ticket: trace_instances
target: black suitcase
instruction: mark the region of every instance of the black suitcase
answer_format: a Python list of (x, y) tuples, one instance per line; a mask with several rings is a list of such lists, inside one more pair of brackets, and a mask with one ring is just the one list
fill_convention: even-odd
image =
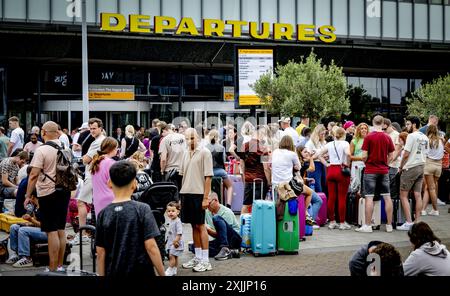
[(357, 192), (349, 192), (347, 196), (346, 213), (346, 222), (352, 225), (358, 225), (358, 216), (359, 200), (361, 197), (359, 193)]
[[(32, 243), (31, 246), (31, 255), (33, 262), (34, 267), (45, 266), (49, 265), (48, 245), (47, 243)], [(71, 250), (72, 246), (68, 243), (67, 242), (66, 246), (64, 258), (64, 264), (69, 266), (70, 262), (68, 261), (68, 257), (71, 253)]]

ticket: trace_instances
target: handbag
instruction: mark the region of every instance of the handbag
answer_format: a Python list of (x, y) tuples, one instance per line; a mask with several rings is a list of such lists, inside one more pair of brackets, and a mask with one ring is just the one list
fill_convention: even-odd
[[(341, 163), (341, 171), (342, 175), (347, 176), (351, 176), (351, 172), (348, 166), (343, 163)], [(336, 143), (337, 142), (333, 141), (334, 148), (339, 161), (341, 161), (339, 155), (339, 154), (336, 148)]]
[(300, 174), (296, 174), (289, 182), (289, 184), (291, 188), (297, 196), (301, 194), (303, 191), (303, 179), (298, 175)]

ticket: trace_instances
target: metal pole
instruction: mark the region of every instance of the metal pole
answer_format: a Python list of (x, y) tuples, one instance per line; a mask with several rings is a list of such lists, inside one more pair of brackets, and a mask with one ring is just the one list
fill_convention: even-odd
[(41, 71), (39, 66), (38, 69), (38, 83), (37, 88), (38, 92), (37, 97), (37, 124), (40, 128), (41, 126), (41, 114), (42, 110), (41, 101)]
[(89, 104), (88, 83), (88, 62), (87, 39), (87, 35), (86, 12), (86, 0), (82, 0), (82, 102), (83, 118), (83, 122), (87, 122), (89, 119)]

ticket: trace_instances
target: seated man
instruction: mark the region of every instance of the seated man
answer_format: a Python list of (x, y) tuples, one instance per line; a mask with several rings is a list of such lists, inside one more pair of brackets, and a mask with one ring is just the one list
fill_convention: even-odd
[(22, 218), (30, 222), (24, 224), (12, 224), (10, 230), (10, 243), (11, 253), (9, 259), (5, 262), (8, 264), (12, 264), (13, 267), (19, 268), (30, 267), (34, 265), (30, 253), (30, 242), (37, 243), (47, 243), (47, 234), (40, 229), (39, 214), (39, 205), (36, 196), (36, 192), (34, 192), (31, 197), (32, 198), (31, 203), (27, 205), (27, 212)]
[(15, 199), (16, 197), (18, 185), (17, 178), (19, 170), (28, 160), (28, 153), (24, 151), (20, 151), (17, 155), (7, 158), (3, 159), (0, 163), (0, 171), (1, 175), (0, 182), (0, 198), (5, 199)]
[(205, 221), (208, 234), (213, 240), (209, 242), (209, 255), (217, 260), (226, 260), (231, 258), (234, 256), (238, 257), (242, 239), (239, 233), (239, 225), (235, 216), (232, 210), (223, 205), (220, 204), (216, 193), (212, 192), (208, 199), (209, 204), (205, 214)]

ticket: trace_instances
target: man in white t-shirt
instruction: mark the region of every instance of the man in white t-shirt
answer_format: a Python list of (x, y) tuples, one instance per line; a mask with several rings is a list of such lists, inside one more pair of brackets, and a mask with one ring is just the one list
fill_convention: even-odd
[[(399, 185), (398, 183), (399, 179), (397, 175), (399, 170), (400, 164), (400, 158), (398, 157), (389, 162), (389, 172), (390, 188), (391, 198), (395, 199), (399, 199)], [(398, 151), (402, 148), (399, 142), (399, 132), (394, 129), (391, 122), (388, 118), (384, 118), (383, 127), (383, 131), (388, 135), (389, 135), (394, 145), (396, 151)]]
[(423, 181), (424, 168), (426, 160), (426, 156), (429, 148), (429, 140), (423, 133), (419, 131), (420, 125), (420, 120), (417, 116), (412, 116), (407, 119), (407, 126), (411, 126), (409, 132), (413, 132), (408, 135), (405, 145), (404, 152), (400, 166), (401, 177), (400, 180), (400, 197), (406, 221), (402, 226), (397, 227), (397, 230), (409, 231), (413, 224), (411, 214), (409, 210), (410, 206), (408, 199), (409, 190), (413, 189), (416, 203), (415, 216), (416, 221), (421, 217), (422, 201), (421, 193)]
[(180, 191), (182, 178), (179, 173), (180, 169), (184, 156), (185, 151), (187, 150), (186, 141), (184, 134), (176, 133), (170, 129), (168, 135), (164, 137), (160, 144), (159, 151), (160, 157), (160, 161), (161, 173), (164, 180), (169, 181), (174, 181)]
[(297, 147), (301, 146), (300, 145), (300, 138), (296, 130), (290, 126), (291, 122), (291, 119), (288, 117), (283, 117), (280, 119), (281, 125), (282, 130), (283, 128), (283, 135), (286, 135), (291, 136), (294, 142), (294, 146)]
[(76, 158), (81, 158), (82, 156), (82, 148), (80, 144), (78, 144), (78, 140), (80, 136), (81, 133), (89, 129), (89, 126), (87, 122), (84, 122), (80, 128), (79, 128), (77, 133), (76, 133), (73, 138), (72, 151), (75, 159)]
[(70, 147), (70, 142), (68, 137), (63, 131), (60, 125), (58, 125), (58, 129), (59, 141), (64, 145), (62, 146), (66, 149), (69, 149)]
[(11, 136), (9, 141), (8, 150), (8, 154), (10, 157), (14, 151), (18, 149), (22, 149), (24, 145), (24, 132), (22, 128), (20, 128), (19, 122), (19, 118), (15, 116), (12, 117), (8, 119), (10, 129), (12, 129)]

